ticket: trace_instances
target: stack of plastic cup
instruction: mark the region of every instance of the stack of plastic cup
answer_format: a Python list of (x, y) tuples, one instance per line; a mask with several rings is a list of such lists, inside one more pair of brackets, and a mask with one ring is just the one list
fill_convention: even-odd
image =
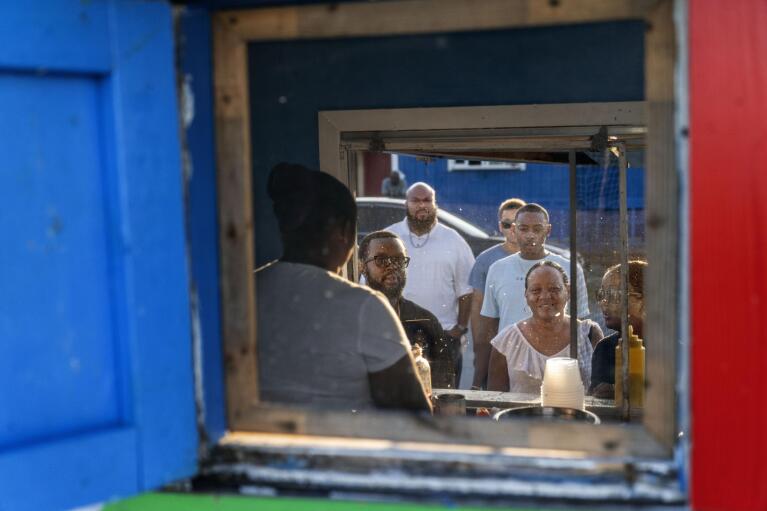
[(541, 388), (541, 406), (573, 408), (583, 410), (584, 406), (585, 393), (577, 360), (565, 357), (555, 357), (547, 359)]

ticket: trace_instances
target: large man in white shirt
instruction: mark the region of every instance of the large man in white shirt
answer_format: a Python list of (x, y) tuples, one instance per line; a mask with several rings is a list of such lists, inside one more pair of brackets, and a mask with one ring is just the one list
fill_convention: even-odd
[(408, 271), (408, 280), (402, 296), (432, 312), (438, 319), (446, 334), (458, 340), (467, 332), (471, 306), (472, 288), (467, 281), (475, 258), (468, 244), (455, 230), (439, 223), (437, 219), (436, 195), (434, 189), (425, 183), (419, 181), (409, 188), (406, 195), (406, 219), (385, 228), (401, 237), (411, 259)]
[[(582, 268), (578, 265), (577, 279), (572, 279), (569, 274), (570, 261), (566, 258), (546, 250), (544, 244), (551, 231), (548, 212), (540, 204), (530, 203), (517, 210), (513, 227), (518, 246), (519, 252), (501, 259), (492, 264), (488, 270), (482, 307), (480, 312), (478, 328), (474, 338), (475, 352), (488, 352), (488, 360), (475, 360), (475, 385), (485, 381), (489, 359), (489, 342), (504, 328), (532, 315), (524, 296), (524, 283), (526, 274), (533, 265), (544, 259), (556, 262), (564, 268), (571, 281), (577, 280), (577, 295), (578, 317), (582, 318), (589, 314), (587, 289)], [(488, 350), (476, 350), (486, 345)]]

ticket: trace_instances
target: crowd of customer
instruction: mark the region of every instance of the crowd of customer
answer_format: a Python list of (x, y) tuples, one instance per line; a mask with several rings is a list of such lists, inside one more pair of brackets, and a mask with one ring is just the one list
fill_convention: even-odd
[[(469, 245), (456, 231), (438, 222), (436, 191), (425, 183), (415, 183), (405, 191), (406, 217), (385, 229), (368, 234), (358, 245), (359, 285), (341, 276), (354, 251), (356, 216), (355, 199), (344, 185), (328, 174), (297, 165), (281, 164), (274, 168), (267, 184), (284, 247), (282, 258), (256, 271), (258, 326), (259, 389), (263, 401), (353, 410), (376, 407), (431, 411), (431, 404), (425, 388), (457, 388), (462, 368), (462, 354), (470, 326), (474, 352), (473, 389), (535, 393), (539, 391), (547, 358), (570, 355), (571, 320), (577, 322), (577, 357), (583, 384), (595, 397), (613, 397), (615, 350), (620, 334), (620, 264), (607, 269), (597, 296), (606, 326), (615, 332), (605, 337), (598, 323), (589, 319), (588, 296), (583, 271), (579, 265), (573, 282), (568, 258), (547, 250), (546, 241), (551, 231), (548, 212), (540, 205), (513, 198), (503, 202), (498, 209), (499, 228), (506, 241), (481, 253), (475, 260)], [(646, 262), (632, 261), (629, 265), (629, 323), (641, 337), (644, 314), (642, 281)], [(419, 379), (411, 349), (416, 344), (431, 365), (431, 385)], [(567, 305), (573, 293), (577, 294), (578, 318), (569, 318)]]

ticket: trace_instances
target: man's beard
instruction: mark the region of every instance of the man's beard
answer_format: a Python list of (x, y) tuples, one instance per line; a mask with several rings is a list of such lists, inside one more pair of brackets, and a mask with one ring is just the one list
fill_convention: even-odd
[(430, 231), (436, 223), (437, 219), (437, 214), (436, 210), (431, 211), (427, 217), (421, 220), (411, 214), (409, 210), (407, 210), (406, 215), (411, 230), (417, 231), (421, 232)]
[(394, 286), (387, 286), (381, 281), (374, 280), (370, 275), (366, 275), (367, 284), (371, 288), (384, 294), (388, 299), (393, 300), (399, 299), (406, 284), (406, 276), (403, 271), (399, 276), (398, 284)]

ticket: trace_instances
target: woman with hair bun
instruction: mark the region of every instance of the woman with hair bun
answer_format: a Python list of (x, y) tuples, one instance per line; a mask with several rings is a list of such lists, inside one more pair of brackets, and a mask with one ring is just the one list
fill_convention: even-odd
[(417, 375), (407, 338), (391, 307), (379, 293), (347, 281), (338, 274), (351, 256), (355, 240), (356, 206), (353, 196), (344, 185), (330, 175), (298, 165), (282, 163), (274, 167), (269, 177), (267, 189), (277, 220), (283, 245), (282, 258), (256, 270), (259, 382), (262, 401), (348, 410), (357, 410), (375, 407), (427, 410), (431, 408)]

